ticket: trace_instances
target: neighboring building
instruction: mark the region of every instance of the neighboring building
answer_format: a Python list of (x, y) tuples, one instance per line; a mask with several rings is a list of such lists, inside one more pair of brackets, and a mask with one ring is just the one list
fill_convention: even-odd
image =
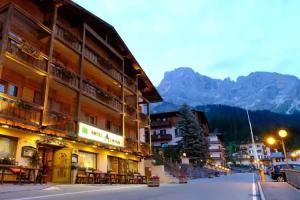
[(216, 133), (210, 133), (209, 136), (209, 149), (210, 159), (212, 163), (212, 164), (220, 166), (225, 166), (226, 162), (225, 157), (225, 151), (224, 146), (219, 137), (222, 134)]
[[(159, 113), (151, 114), (151, 131), (152, 145), (155, 147), (160, 147), (170, 145), (177, 145), (177, 142), (181, 140), (181, 136), (176, 126), (179, 119), (178, 114), (180, 112), (166, 112), (162, 113)], [(208, 122), (204, 113), (200, 111), (193, 111), (193, 112), (198, 120), (199, 123), (204, 130), (206, 136), (210, 135), (209, 134)]]
[(8, 158), (16, 164), (26, 166), (30, 165), (30, 157), (36, 150), (40, 159), (40, 164), (47, 167), (47, 181), (51, 182), (66, 183), (70, 181), (71, 162), (78, 163), (81, 168), (94, 168), (105, 172), (109, 170), (119, 173), (125, 173), (130, 171), (144, 173), (143, 158), (151, 154), (149, 103), (162, 101), (162, 99), (151, 82), (113, 26), (71, 1), (49, 0), (1, 0), (0, 5), (1, 9), (0, 20), (1, 37), (0, 64), (0, 159)]
[[(251, 141), (246, 141), (248, 142), (243, 142), (240, 146), (240, 151), (236, 154), (238, 162), (243, 165), (252, 165), (255, 158), (255, 151), (253, 145)], [(257, 141), (256, 142), (255, 141), (258, 158), (259, 160), (263, 162), (266, 161), (267, 163), (270, 159), (270, 148), (266, 146), (263, 142)]]
[[(272, 153), (271, 153), (270, 157), (272, 161), (272, 163), (274, 166), (279, 165), (285, 165), (286, 163), (284, 156), (282, 152), (274, 152)], [(300, 159), (299, 155), (298, 155), (294, 157), (292, 157), (290, 152), (288, 152), (287, 155), (288, 159), (288, 163), (291, 164), (296, 164), (300, 166)]]

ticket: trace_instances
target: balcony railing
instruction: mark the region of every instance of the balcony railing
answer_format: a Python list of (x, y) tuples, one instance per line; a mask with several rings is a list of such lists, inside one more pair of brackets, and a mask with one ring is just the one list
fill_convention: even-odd
[(81, 48), (82, 46), (78, 38), (73, 34), (67, 30), (58, 25), (56, 27), (56, 36), (63, 42), (72, 48), (79, 53), (81, 52)]
[(53, 111), (47, 111), (46, 114), (43, 124), (46, 128), (47, 129), (59, 131), (70, 134), (75, 134), (76, 125), (74, 120), (72, 116)]
[(0, 113), (1, 117), (8, 118), (14, 121), (22, 121), (22, 122), (34, 125), (39, 125), (41, 113), (41, 110), (37, 108), (33, 105), (29, 103), (21, 101), (14, 101), (6, 99), (5, 99), (1, 97), (0, 102)]
[(153, 142), (160, 141), (168, 141), (172, 140), (172, 135), (170, 134), (159, 134), (157, 135), (151, 135), (151, 139)]
[(149, 119), (148, 115), (147, 115), (144, 113), (140, 112), (139, 114), (140, 120), (143, 124), (148, 125), (149, 123)]
[(20, 42), (16, 40), (12, 39), (11, 35), (8, 41), (7, 50), (7, 51), (13, 55), (15, 57), (30, 65), (38, 68), (44, 71), (47, 71), (47, 62), (48, 62), (46, 58), (42, 56), (40, 52), (34, 48), (29, 45), (28, 43), (24, 42)]
[(138, 143), (136, 139), (128, 138), (126, 138), (125, 141), (125, 148), (130, 151), (135, 152), (139, 151), (138, 150)]
[(131, 117), (134, 118), (136, 118), (136, 109), (133, 107), (127, 104), (125, 106), (125, 113)]
[(64, 67), (57, 63), (52, 63), (51, 66), (51, 74), (64, 82), (65, 82), (73, 87), (78, 88), (79, 80), (79, 79), (78, 75), (65, 67)]
[(103, 57), (99, 55), (91, 49), (87, 47), (86, 49), (85, 47), (85, 56), (88, 60), (94, 64), (99, 67), (113, 78), (118, 81), (120, 82), (122, 81), (122, 77), (121, 73), (117, 71), (114, 67), (112, 63), (111, 63), (106, 59)]
[(151, 119), (151, 127), (169, 127), (173, 126), (171, 121), (168, 120), (164, 121), (152, 121)]
[(136, 92), (136, 88), (137, 89), (135, 81), (131, 78), (126, 75), (124, 77), (124, 81), (125, 85), (129, 88), (134, 92)]
[(104, 103), (109, 105), (115, 109), (119, 110), (119, 112), (122, 108), (122, 105), (120, 101), (117, 97), (113, 96), (107, 92), (98, 87), (94, 84), (86, 80), (83, 81), (82, 89), (85, 93), (99, 100)]
[(150, 145), (146, 143), (141, 143), (140, 149), (142, 154), (145, 155), (151, 155), (150, 149)]

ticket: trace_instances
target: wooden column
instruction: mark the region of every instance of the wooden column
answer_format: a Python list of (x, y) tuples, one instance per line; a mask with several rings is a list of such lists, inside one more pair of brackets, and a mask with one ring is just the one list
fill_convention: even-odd
[(7, 48), (8, 42), (8, 37), (10, 29), (10, 25), (12, 20), (14, 9), (14, 5), (12, 2), (8, 7), (8, 9), (5, 22), (4, 23), (2, 31), (2, 46), (0, 52), (0, 79), (2, 79), (3, 64), (4, 54)]
[(139, 108), (139, 100), (138, 87), (138, 83), (139, 75), (136, 75), (136, 122), (137, 134), (138, 146), (137, 150), (139, 153), (140, 149), (140, 123)]
[(81, 101), (82, 95), (81, 97), (82, 89), (83, 74), (84, 62), (84, 55), (85, 49), (86, 31), (86, 25), (84, 22), (83, 26), (82, 35), (82, 45), (80, 61), (79, 70), (79, 91), (77, 93), (77, 98), (76, 115), (75, 119), (76, 121), (76, 134), (78, 134), (79, 128), (80, 117), (81, 109)]
[(54, 7), (53, 16), (52, 27), (52, 31), (49, 44), (48, 54), (47, 73), (47, 74), (44, 79), (44, 89), (43, 104), (43, 108), (40, 120), (40, 125), (43, 125), (43, 122), (46, 116), (48, 101), (49, 92), (50, 82), (49, 76), (51, 72), (51, 67), (53, 52), (54, 42), (56, 30), (57, 12), (59, 6), (55, 4)]
[(152, 147), (151, 132), (151, 125), (150, 110), (150, 104), (151, 103), (147, 102), (147, 111), (148, 121), (148, 125), (149, 137), (148, 135), (149, 139), (149, 143), (150, 153), (152, 156)]
[(121, 122), (121, 127), (122, 135), (125, 143), (126, 138), (125, 127), (125, 100), (124, 83), (124, 73), (125, 61), (123, 58), (122, 63), (122, 72), (121, 89), (122, 105)]

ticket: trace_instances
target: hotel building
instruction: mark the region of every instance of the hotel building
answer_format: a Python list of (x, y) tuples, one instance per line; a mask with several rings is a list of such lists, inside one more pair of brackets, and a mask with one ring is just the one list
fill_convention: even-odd
[(0, 68), (0, 162), (9, 159), (14, 165), (31, 166), (31, 156), (37, 152), (39, 159), (39, 165), (47, 166), (47, 182), (66, 183), (70, 182), (70, 173), (72, 164), (78, 164), (80, 168), (90, 168), (97, 169), (103, 172), (112, 171), (117, 173), (136, 172), (144, 174), (144, 158), (151, 155), (150, 120), (149, 103), (162, 101), (161, 97), (122, 39), (113, 27), (93, 14), (71, 1), (65, 0), (0, 0), (0, 27), (1, 33)]
[(221, 140), (220, 139), (221, 134), (219, 133), (210, 133), (209, 136), (209, 153), (211, 164), (213, 164), (219, 166), (225, 166), (226, 164), (225, 153), (225, 149), (223, 144)]

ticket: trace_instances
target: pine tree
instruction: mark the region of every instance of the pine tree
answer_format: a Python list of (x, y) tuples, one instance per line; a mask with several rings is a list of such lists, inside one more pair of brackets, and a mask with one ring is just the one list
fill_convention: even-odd
[(189, 158), (190, 162), (196, 165), (202, 166), (205, 164), (208, 157), (208, 145), (206, 137), (205, 139), (204, 131), (199, 124), (199, 123), (195, 116), (189, 107), (185, 104), (183, 104), (179, 111), (179, 120), (177, 125), (177, 129), (178, 129), (183, 139), (178, 142), (178, 146), (181, 150), (182, 153), (186, 153), (187, 157)]

